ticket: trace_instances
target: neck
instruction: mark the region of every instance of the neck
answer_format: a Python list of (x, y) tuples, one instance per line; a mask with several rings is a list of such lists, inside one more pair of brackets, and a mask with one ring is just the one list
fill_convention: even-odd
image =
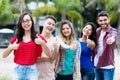
[(107, 28), (103, 29), (102, 28), (102, 32), (106, 32), (107, 30)]
[(69, 41), (69, 37), (65, 37), (67, 38), (65, 39)]
[(31, 34), (30, 31), (25, 31), (25, 34), (23, 35), (28, 36)]
[(82, 36), (81, 40), (85, 42), (86, 42), (87, 38), (87, 36)]

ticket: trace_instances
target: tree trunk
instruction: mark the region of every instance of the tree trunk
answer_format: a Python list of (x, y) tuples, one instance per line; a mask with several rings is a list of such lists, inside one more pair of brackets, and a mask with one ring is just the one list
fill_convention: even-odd
[(20, 14), (21, 14), (26, 11), (26, 7), (25, 2), (24, 0), (17, 0), (17, 6), (19, 10)]

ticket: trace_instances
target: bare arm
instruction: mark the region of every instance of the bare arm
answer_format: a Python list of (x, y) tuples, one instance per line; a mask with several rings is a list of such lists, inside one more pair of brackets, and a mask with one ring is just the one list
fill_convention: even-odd
[(19, 45), (20, 44), (15, 43), (17, 42), (16, 40), (14, 43), (9, 45), (3, 53), (2, 57), (5, 58), (12, 52), (12, 50), (18, 49)]
[(11, 46), (7, 47), (5, 51), (3, 53), (2, 57), (5, 58), (12, 52), (12, 48), (10, 47)]
[(52, 54), (50, 58), (51, 62), (55, 60), (57, 60), (57, 58), (59, 54), (58, 51), (59, 53), (59, 46), (54, 47), (54, 50), (52, 52)]
[(50, 57), (50, 50), (45, 42), (44, 42), (40, 45), (42, 45), (42, 48), (45, 54), (49, 57)]
[(75, 49), (76, 47), (76, 43), (75, 41), (72, 45), (68, 45), (64, 43), (61, 39), (62, 38), (57, 37), (57, 43), (58, 41), (61, 46), (62, 47), (66, 49)]
[(37, 45), (41, 45), (42, 47), (42, 49), (49, 58), (50, 56), (50, 50), (45, 42), (46, 41), (43, 41), (38, 35), (37, 38), (36, 37), (35, 42)]
[(76, 69), (75, 73), (76, 71), (75, 76), (75, 80), (81, 80), (80, 67), (80, 57), (81, 51), (80, 46), (82, 45), (78, 45), (76, 54), (75, 61), (75, 71)]
[(80, 69), (80, 60), (76, 57), (75, 61), (76, 65), (75, 63), (76, 67), (75, 65), (76, 69), (76, 74), (75, 72), (76, 77), (75, 80), (81, 80), (81, 76)]
[[(53, 49), (51, 49), (50, 54), (51, 54), (49, 58), (48, 56), (46, 57), (40, 57), (38, 60), (38, 62), (49, 61), (50, 62), (54, 62), (52, 61), (56, 60), (58, 54), (59, 44), (57, 42), (53, 41), (54, 43), (53, 42), (51, 48), (53, 45)], [(44, 51), (43, 51), (44, 53), (46, 52)], [(46, 50), (45, 47), (44, 49)]]

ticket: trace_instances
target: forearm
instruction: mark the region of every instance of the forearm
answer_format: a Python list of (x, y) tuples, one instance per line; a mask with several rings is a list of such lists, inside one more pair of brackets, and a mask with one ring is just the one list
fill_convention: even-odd
[(76, 60), (76, 67), (77, 77), (80, 77), (80, 61), (78, 60)]
[(40, 63), (41, 62), (50, 61), (50, 58), (46, 57), (42, 57), (38, 58), (38, 61), (36, 62)]
[(43, 43), (41, 44), (42, 46), (43, 51), (49, 58), (50, 56), (50, 50), (46, 44), (47, 43)]
[(58, 49), (56, 47), (53, 51), (51, 56), (50, 59), (52, 61), (56, 60), (58, 55)]
[(2, 57), (5, 58), (11, 53), (13, 49), (10, 47), (6, 48), (6, 49), (3, 53)]
[(87, 40), (87, 45), (91, 50), (95, 50), (94, 49), (96, 45), (94, 41), (90, 40), (88, 42)]

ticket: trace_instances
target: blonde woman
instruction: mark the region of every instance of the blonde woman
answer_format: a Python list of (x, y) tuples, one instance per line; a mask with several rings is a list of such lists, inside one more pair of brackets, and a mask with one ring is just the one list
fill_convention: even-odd
[(80, 64), (79, 59), (80, 50), (79, 46), (80, 47), (77, 41), (76, 40), (75, 34), (73, 26), (71, 22), (67, 20), (66, 20), (62, 22), (60, 29), (61, 36), (58, 38), (60, 44), (59, 51), (58, 55), (59, 55), (58, 61), (57, 74), (56, 80), (73, 80), (74, 76), (73, 78), (74, 71), (76, 72), (76, 76), (75, 78), (79, 80), (80, 80), (80, 66), (79, 62)]

